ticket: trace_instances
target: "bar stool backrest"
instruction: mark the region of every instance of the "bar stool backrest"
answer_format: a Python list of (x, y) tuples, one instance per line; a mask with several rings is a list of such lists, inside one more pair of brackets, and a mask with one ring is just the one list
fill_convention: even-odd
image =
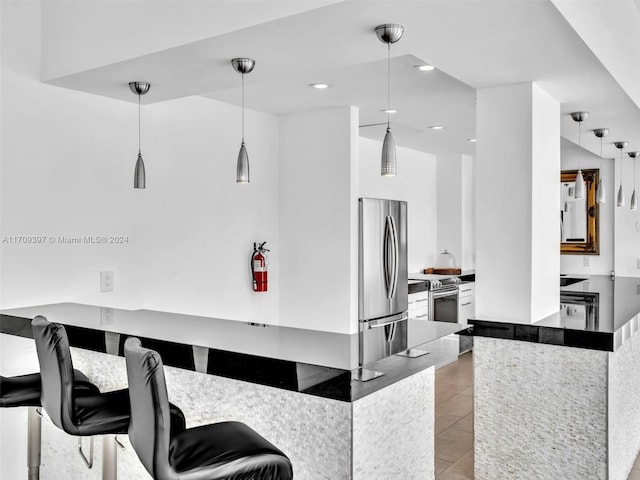
[(178, 479), (177, 475), (169, 463), (169, 451), (171, 424), (170, 410), (162, 360), (157, 352), (142, 347), (139, 339), (131, 337), (127, 339), (124, 346), (131, 406), (131, 413), (129, 429), (130, 440), (139, 458), (149, 473), (156, 479)]
[(74, 388), (74, 380), (73, 367), (67, 334), (63, 326), (59, 324), (47, 321), (44, 316), (37, 316), (32, 321), (33, 336), (35, 341), (40, 368), (42, 385), (41, 398), (41, 403), (51, 420), (57, 427), (70, 434), (76, 434), (77, 430), (74, 420), (75, 403), (73, 394)]

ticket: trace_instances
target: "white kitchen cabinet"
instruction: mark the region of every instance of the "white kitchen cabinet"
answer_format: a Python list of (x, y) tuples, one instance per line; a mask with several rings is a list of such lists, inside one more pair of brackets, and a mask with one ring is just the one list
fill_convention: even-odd
[(475, 317), (475, 282), (461, 284), (459, 288), (458, 307), (458, 323), (466, 323), (468, 319)]
[(419, 319), (424, 320), (429, 320), (429, 291), (422, 291), (414, 293), (408, 295), (408, 312), (409, 318)]

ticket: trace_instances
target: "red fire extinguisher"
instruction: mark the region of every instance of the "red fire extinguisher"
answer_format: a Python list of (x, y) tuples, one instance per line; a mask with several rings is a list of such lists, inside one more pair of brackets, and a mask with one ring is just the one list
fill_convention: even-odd
[(253, 283), (253, 290), (256, 292), (266, 292), (268, 288), (268, 280), (267, 257), (266, 252), (270, 251), (263, 246), (267, 243), (265, 242), (258, 244), (254, 242), (254, 249), (251, 258), (251, 264)]

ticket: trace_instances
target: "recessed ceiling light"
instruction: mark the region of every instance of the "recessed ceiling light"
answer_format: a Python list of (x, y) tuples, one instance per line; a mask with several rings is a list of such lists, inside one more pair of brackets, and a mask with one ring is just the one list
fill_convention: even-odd
[(309, 86), (314, 88), (317, 89), (326, 89), (330, 87), (330, 85), (326, 83), (313, 83), (315, 84), (310, 84)]
[(427, 64), (423, 64), (421, 65), (417, 65), (414, 67), (421, 71), (430, 71), (434, 70), (435, 67), (431, 65)]
[(397, 113), (397, 109), (384, 109), (380, 112), (392, 114)]
[(475, 138), (467, 138), (466, 141), (471, 142), (477, 142), (477, 139)]
[(431, 129), (436, 130), (441, 130), (445, 127), (442, 125), (433, 125), (428, 127)]

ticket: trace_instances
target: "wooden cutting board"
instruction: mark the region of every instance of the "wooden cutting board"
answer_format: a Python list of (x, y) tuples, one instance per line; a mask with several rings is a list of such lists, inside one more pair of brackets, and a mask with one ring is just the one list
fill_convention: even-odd
[(461, 273), (461, 269), (459, 268), (428, 268), (423, 270), (424, 275), (425, 274), (432, 274), (453, 275), (460, 275)]

